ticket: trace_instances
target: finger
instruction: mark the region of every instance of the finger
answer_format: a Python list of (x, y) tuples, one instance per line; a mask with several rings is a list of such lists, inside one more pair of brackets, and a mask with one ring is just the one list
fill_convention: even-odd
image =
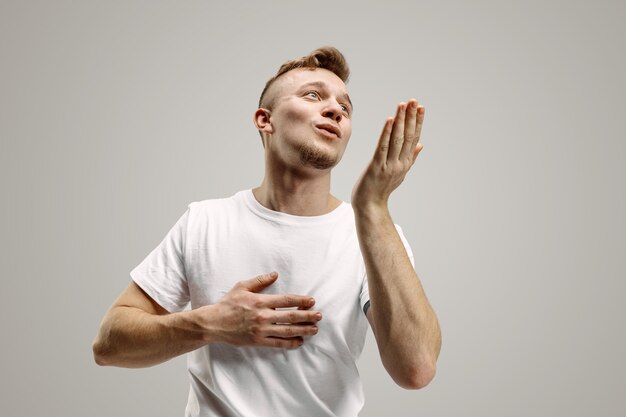
[(389, 147), (390, 136), (393, 124), (393, 117), (388, 117), (385, 122), (379, 140), (377, 150), (374, 157), (375, 161), (379, 163), (383, 163), (387, 160), (387, 156)]
[(302, 337), (285, 338), (275, 337), (270, 336), (263, 339), (261, 343), (261, 346), (273, 347), (278, 348), (294, 349), (299, 347), (303, 345), (304, 341), (303, 341)]
[(268, 316), (268, 319), (273, 323), (314, 323), (321, 320), (322, 316), (319, 311), (297, 310), (277, 310)]
[(423, 144), (419, 143), (415, 147), (412, 158), (411, 165), (413, 165), (422, 149), (423, 149)]
[(281, 295), (263, 295), (263, 300), (265, 304), (268, 308), (289, 308), (293, 307), (304, 308), (308, 308), (312, 307), (316, 303), (313, 297), (307, 296), (291, 294), (285, 294)]
[(389, 149), (387, 157), (387, 162), (397, 161), (404, 141), (404, 126), (406, 111), (406, 104), (402, 102), (398, 106), (391, 133), (389, 144)]
[(416, 135), (417, 131), (416, 130), (418, 122), (418, 102), (414, 99), (410, 99), (407, 105), (404, 133), (404, 140), (400, 154), (400, 159), (407, 160), (411, 159), (415, 144), (418, 139)]
[(272, 284), (276, 281), (278, 277), (278, 273), (274, 271), (268, 274), (259, 275), (253, 278), (248, 280), (240, 281), (236, 284), (252, 292), (258, 292), (262, 290)]
[(423, 124), (425, 113), (425, 107), (423, 106), (418, 106), (417, 111), (417, 123), (415, 133), (416, 140), (415, 141), (415, 145), (420, 142), (419, 141), (421, 136), (421, 132)]
[(310, 336), (314, 335), (318, 333), (318, 327), (314, 325), (304, 325), (282, 324), (277, 324), (279, 325), (274, 325), (269, 328), (267, 333), (269, 338), (270, 337), (291, 338), (295, 337)]

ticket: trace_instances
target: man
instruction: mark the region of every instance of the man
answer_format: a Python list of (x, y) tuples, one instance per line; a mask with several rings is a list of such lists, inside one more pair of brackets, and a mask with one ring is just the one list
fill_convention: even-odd
[(132, 281), (104, 317), (93, 347), (97, 364), (144, 368), (187, 352), (191, 386), (186, 416), (356, 416), (365, 402), (355, 362), (362, 351), (368, 320), (376, 339), (383, 365), (397, 384), (408, 389), (422, 388), (433, 378), (441, 341), (438, 322), (415, 273), (411, 250), (399, 227), (393, 224), (387, 205), (390, 194), (400, 185), (422, 148), (419, 139), (425, 109), (413, 99), (398, 105), (396, 116), (386, 120), (373, 159), (353, 189), (351, 206), (330, 195), (331, 169), (340, 161), (351, 134), (352, 105), (346, 87), (349, 70), (342, 54), (334, 48), (320, 48), (304, 58), (286, 63), (266, 85), (253, 121), (260, 132), (265, 154), (265, 177), (259, 187), (237, 193), (233, 197), (192, 203), (156, 249), (131, 272)]

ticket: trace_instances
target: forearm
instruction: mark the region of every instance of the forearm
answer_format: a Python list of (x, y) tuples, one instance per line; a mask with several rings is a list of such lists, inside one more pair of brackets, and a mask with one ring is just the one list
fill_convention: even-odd
[(196, 312), (190, 311), (164, 315), (151, 314), (134, 307), (119, 306), (112, 309), (108, 312), (103, 321), (93, 346), (95, 360), (100, 365), (108, 365), (131, 368), (147, 367), (158, 364), (207, 344), (211, 340), (205, 328), (199, 325)]
[(427, 298), (385, 204), (355, 207), (357, 232), (368, 275), (371, 317), (381, 358), (385, 367), (396, 382), (404, 386), (423, 386), (432, 378), (441, 343), (440, 330), (436, 316)]

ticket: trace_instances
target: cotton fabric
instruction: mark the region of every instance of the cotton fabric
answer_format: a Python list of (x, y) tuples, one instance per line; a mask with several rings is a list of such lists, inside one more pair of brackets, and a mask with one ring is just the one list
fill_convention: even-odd
[[(268, 416), (355, 417), (364, 405), (364, 397), (356, 362), (362, 351), (368, 325), (364, 309), (369, 300), (366, 270), (359, 247), (352, 206), (344, 202), (332, 212), (319, 216), (296, 216), (267, 209), (256, 200), (251, 190), (244, 190), (228, 198), (192, 202), (162, 241), (129, 275), (154, 300), (171, 313), (216, 303), (239, 281), (274, 271), (279, 272), (278, 280), (262, 292), (269, 294), (298, 294), (311, 296), (317, 301), (313, 309), (322, 312), (323, 318), (318, 324), (318, 334), (304, 337), (304, 345), (294, 350), (258, 347), (237, 347), (221, 343), (212, 343), (187, 354), (190, 390), (185, 417), (214, 416), (237, 417)], [(413, 265), (413, 255), (400, 227), (396, 226)]]

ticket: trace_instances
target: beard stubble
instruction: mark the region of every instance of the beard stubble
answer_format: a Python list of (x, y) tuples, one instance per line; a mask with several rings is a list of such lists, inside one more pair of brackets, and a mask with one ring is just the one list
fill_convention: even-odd
[(306, 165), (319, 169), (328, 169), (334, 167), (338, 162), (338, 157), (325, 152), (314, 145), (310, 143), (304, 142), (298, 148), (301, 162)]

